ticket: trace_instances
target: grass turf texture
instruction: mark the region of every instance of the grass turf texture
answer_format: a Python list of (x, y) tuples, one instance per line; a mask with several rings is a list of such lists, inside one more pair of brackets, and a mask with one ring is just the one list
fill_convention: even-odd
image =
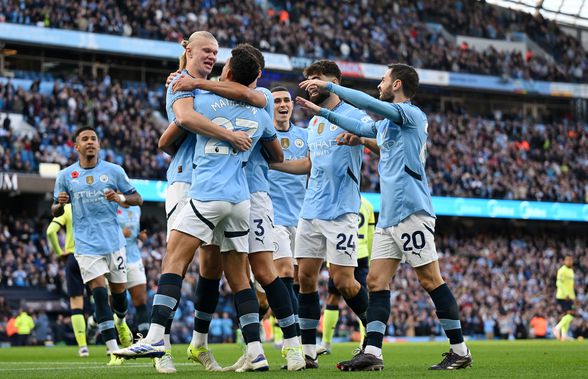
[[(384, 345), (385, 369), (380, 372), (339, 372), (335, 366), (338, 361), (349, 359), (356, 344), (334, 344), (332, 355), (320, 356), (319, 361), (320, 369), (300, 372), (287, 372), (279, 369), (283, 361), (279, 351), (268, 344), (264, 346), (271, 368), (267, 373), (205, 373), (202, 367), (186, 360), (186, 345), (174, 346), (173, 353), (178, 373), (173, 377), (184, 378), (199, 376), (224, 378), (237, 376), (275, 378), (323, 378), (329, 376), (349, 378), (384, 378), (392, 375), (400, 377), (508, 377), (512, 378), (529, 377), (561, 377), (566, 378), (587, 377), (588, 361), (588, 343), (583, 341), (485, 341), (468, 343), (475, 361), (472, 368), (451, 372), (431, 372), (426, 369), (431, 365), (437, 363), (442, 359), (441, 354), (446, 351), (448, 345), (437, 343), (408, 343)], [(139, 378), (161, 376), (153, 368), (150, 359), (128, 360), (122, 367), (106, 367), (105, 346), (92, 346), (90, 358), (77, 358), (77, 347), (24, 347), (0, 349), (0, 378), (54, 378)], [(211, 346), (218, 363), (224, 366), (231, 364), (240, 356), (240, 348), (233, 344)]]

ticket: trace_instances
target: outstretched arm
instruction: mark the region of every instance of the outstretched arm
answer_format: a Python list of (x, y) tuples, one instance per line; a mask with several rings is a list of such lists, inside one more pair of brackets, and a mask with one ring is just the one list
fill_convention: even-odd
[(197, 78), (193, 78), (185, 75), (183, 75), (173, 83), (172, 88), (173, 91), (191, 91), (195, 89), (201, 89), (212, 92), (223, 97), (248, 103), (254, 106), (262, 108), (266, 106), (267, 100), (264, 94), (256, 90), (235, 82), (227, 81), (215, 81)]
[(309, 174), (311, 169), (310, 157), (300, 159), (294, 160), (288, 160), (281, 163), (270, 163), (270, 168), (274, 170), (296, 175), (302, 175)]
[(317, 105), (307, 100), (297, 96), (296, 101), (297, 104), (315, 114), (325, 118), (334, 124), (356, 135), (374, 138), (377, 134), (376, 123), (371, 120), (368, 122), (363, 122), (359, 120), (347, 117), (331, 111), (325, 108), (321, 108)]
[(380, 154), (380, 149), (375, 139), (368, 138), (364, 137), (360, 137), (354, 134), (347, 132), (345, 132), (336, 137), (336, 141), (338, 145), (345, 145), (352, 146), (363, 145), (369, 149), (370, 151), (379, 156)]
[(402, 123), (402, 117), (398, 109), (391, 103), (376, 99), (363, 92), (340, 86), (334, 83), (313, 79), (315, 80), (307, 80), (300, 83), (301, 88), (305, 89), (311, 86), (316, 86), (327, 90), (334, 93), (344, 100), (347, 101), (364, 110), (373, 112), (389, 119), (397, 123)]

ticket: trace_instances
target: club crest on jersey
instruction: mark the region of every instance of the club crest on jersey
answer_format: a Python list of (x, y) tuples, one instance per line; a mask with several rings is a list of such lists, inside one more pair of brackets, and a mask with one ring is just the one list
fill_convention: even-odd
[(93, 176), (89, 175), (91, 176), (87, 176), (86, 178), (86, 182), (88, 185), (92, 185), (94, 183), (94, 179)]
[(322, 134), (324, 130), (325, 125), (324, 123), (320, 123), (318, 126), (317, 131), (318, 134)]
[(104, 174), (99, 177), (99, 178), (101, 182), (106, 183), (107, 183), (109, 178), (108, 177), (108, 176)]
[(338, 127), (337, 125), (333, 124), (331, 124), (329, 128), (331, 132), (332, 131), (335, 131)]
[(302, 139), (298, 138), (295, 141), (295, 146), (299, 148), (303, 147), (304, 145), (304, 141)]
[(281, 138), (281, 145), (283, 149), (287, 149), (290, 145), (290, 141), (289, 138)]

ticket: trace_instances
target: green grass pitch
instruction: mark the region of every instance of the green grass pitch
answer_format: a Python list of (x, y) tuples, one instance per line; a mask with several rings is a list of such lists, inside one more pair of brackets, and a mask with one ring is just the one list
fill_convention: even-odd
[[(286, 372), (279, 369), (283, 361), (278, 350), (267, 344), (265, 348), (271, 368), (267, 373), (206, 373), (201, 366), (188, 361), (186, 357), (186, 346), (174, 346), (173, 352), (178, 372), (174, 377), (181, 378), (205, 377), (210, 378), (224, 378), (240, 376), (264, 378), (344, 378), (425, 377), (470, 377), (474, 378), (499, 377), (517, 378), (524, 377), (554, 377), (571, 378), (588, 377), (588, 343), (583, 341), (490, 341), (468, 343), (474, 358), (473, 367), (453, 372), (432, 372), (427, 370), (428, 366), (441, 361), (441, 354), (447, 349), (447, 345), (438, 343), (415, 343), (385, 344), (384, 349), (386, 368), (381, 372), (339, 372), (335, 366), (338, 361), (350, 358), (355, 344), (335, 344), (331, 355), (319, 357), (319, 370), (308, 370), (301, 372)], [(77, 358), (77, 347), (28, 347), (0, 349), (0, 378), (85, 378), (140, 378), (160, 376), (152, 367), (150, 360), (130, 360), (122, 367), (106, 367), (105, 346), (92, 346), (90, 358)], [(233, 363), (241, 353), (239, 347), (233, 344), (211, 345), (215, 356), (221, 365), (225, 366)]]

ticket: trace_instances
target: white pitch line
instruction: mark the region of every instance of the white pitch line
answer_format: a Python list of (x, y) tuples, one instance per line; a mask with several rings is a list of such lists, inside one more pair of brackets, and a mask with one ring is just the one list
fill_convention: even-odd
[[(51, 370), (71, 370), (78, 369), (113, 368), (136, 367), (154, 367), (150, 364), (132, 363), (127, 363), (120, 366), (106, 366), (106, 364), (98, 365), (94, 362), (80, 365), (79, 363), (71, 362), (64, 362), (58, 365), (63, 366), (67, 367), (52, 367)], [(21, 367), (17, 368), (3, 368), (2, 366), (6, 364), (17, 364), (21, 365), (24, 364), (45, 365), (50, 364), (57, 365), (57, 362), (4, 362), (0, 364), (0, 372), (9, 371), (43, 370), (47, 370), (47, 368), (36, 367), (24, 368)], [(195, 364), (191, 363), (175, 363), (175, 366), (195, 366)]]

